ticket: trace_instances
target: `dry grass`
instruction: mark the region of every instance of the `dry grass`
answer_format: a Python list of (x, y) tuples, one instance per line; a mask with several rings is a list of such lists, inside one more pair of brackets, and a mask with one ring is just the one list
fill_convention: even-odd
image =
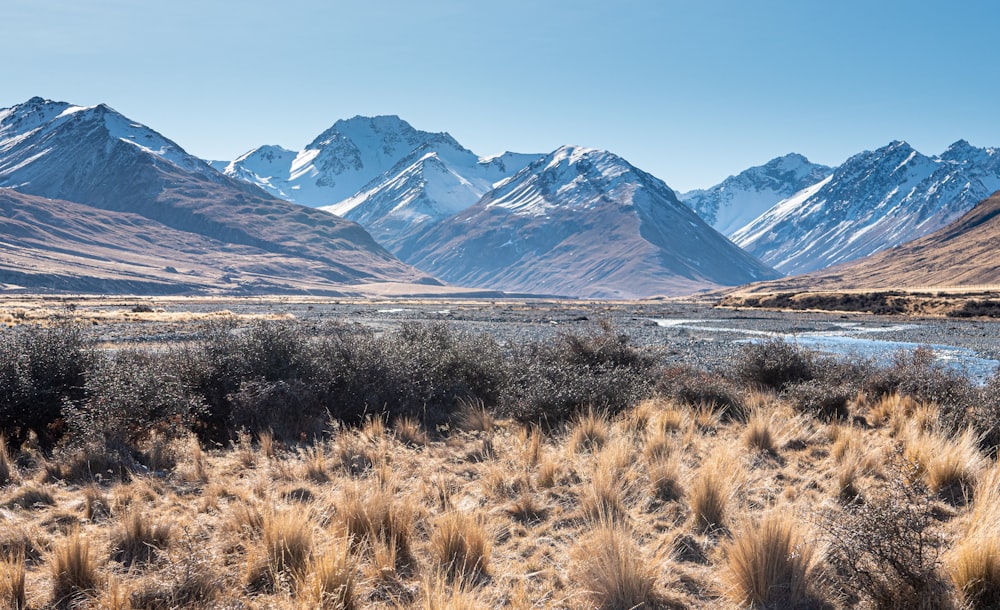
[(980, 452), (973, 432), (969, 429), (959, 435), (949, 437), (939, 433), (926, 431), (915, 423), (904, 433), (905, 456), (914, 463), (931, 491), (949, 499), (954, 502), (964, 501), (972, 495), (975, 483), (985, 466), (985, 459)]
[(452, 579), (457, 580), (476, 579), (488, 572), (491, 549), (491, 538), (481, 518), (456, 511), (450, 511), (442, 515), (436, 520), (430, 542), (431, 552), (440, 568)]
[(262, 542), (266, 555), (267, 565), (274, 580), (286, 575), (295, 578), (300, 578), (305, 574), (311, 557), (313, 545), (313, 531), (312, 524), (308, 516), (291, 510), (269, 511), (264, 514), (262, 533)]
[(335, 540), (331, 547), (313, 557), (309, 564), (308, 571), (298, 586), (300, 600), (308, 603), (309, 607), (327, 610), (353, 610), (357, 607), (358, 571), (358, 560), (350, 551), (351, 544), (350, 539)]
[(606, 522), (598, 525), (572, 552), (574, 574), (578, 589), (586, 593), (595, 607), (604, 610), (621, 610), (635, 608), (656, 607), (655, 584), (656, 574), (650, 561), (642, 555), (627, 529), (617, 524)]
[(89, 539), (78, 530), (74, 530), (55, 548), (49, 561), (52, 583), (51, 603), (55, 607), (69, 607), (77, 597), (92, 593), (97, 587), (99, 583), (96, 561), (91, 550)]
[(493, 416), (481, 400), (474, 400), (466, 401), (462, 400), (456, 419), (459, 429), (468, 432), (479, 432), (488, 433), (493, 430), (495, 423)]
[(774, 453), (776, 444), (776, 433), (774, 429), (774, 414), (759, 408), (751, 410), (746, 422), (746, 429), (743, 435), (743, 440), (747, 447), (752, 450), (770, 453)]
[(606, 414), (589, 408), (585, 413), (578, 414), (572, 422), (569, 439), (569, 448), (576, 453), (587, 451), (597, 451), (606, 443), (610, 434), (610, 426)]
[[(0, 572), (0, 605), (45, 608), (76, 602), (94, 608), (375, 608), (630, 608), (640, 603), (649, 608), (785, 607), (798, 596), (820, 608), (873, 607), (877, 600), (858, 583), (840, 581), (830, 553), (821, 554), (806, 543), (815, 538), (785, 515), (826, 515), (846, 523), (852, 511), (874, 510), (893, 470), (889, 459), (901, 445), (920, 466), (906, 485), (934, 487), (939, 492), (898, 512), (885, 509), (871, 520), (881, 531), (897, 526), (894, 515), (922, 515), (941, 561), (933, 573), (949, 583), (942, 599), (970, 607), (990, 607), (997, 550), (994, 524), (1000, 521), (1000, 468), (986, 464), (969, 435), (944, 435), (939, 425), (851, 426), (799, 416), (776, 394), (747, 397), (751, 415), (744, 421), (665, 401), (649, 401), (636, 413), (626, 410), (613, 421), (586, 411), (566, 431), (544, 431), (501, 419), (490, 422), (489, 431), (440, 430), (422, 443), (404, 439), (421, 430), (412, 423), (372, 421), (360, 429), (341, 426), (312, 445), (277, 447), (250, 435), (224, 448), (196, 447), (188, 437), (172, 443), (177, 465), (152, 474), (86, 484), (44, 480), (44, 461), (18, 455), (16, 475), (0, 493)], [(748, 440), (755, 413), (765, 413), (771, 444)], [(952, 502), (943, 492), (959, 480), (972, 502)], [(934, 410), (901, 401), (883, 409), (917, 414)], [(924, 563), (902, 572), (927, 575), (918, 568), (937, 565), (929, 554)], [(802, 573), (823, 587), (802, 588)]]
[(112, 559), (127, 567), (151, 562), (157, 554), (167, 549), (170, 539), (171, 523), (152, 524), (149, 518), (138, 511), (125, 512), (121, 520), (121, 524), (114, 534), (112, 540)]
[(0, 560), (0, 604), (3, 608), (11, 610), (22, 610), (27, 608), (25, 581), (25, 563), (23, 555), (16, 555), (12, 557), (6, 557)]
[(706, 532), (726, 528), (729, 519), (728, 510), (734, 486), (733, 474), (734, 462), (719, 456), (707, 462), (695, 473), (687, 491), (687, 496), (693, 524), (696, 530)]
[(357, 542), (366, 542), (372, 545), (379, 543), (390, 548), (396, 567), (406, 566), (412, 559), (411, 540), (414, 526), (414, 511), (408, 503), (397, 501), (391, 492), (379, 486), (355, 484), (347, 488), (338, 506), (337, 516), (346, 532)]
[(815, 547), (807, 541), (810, 537), (790, 514), (783, 512), (768, 512), (757, 522), (743, 522), (737, 529), (732, 539), (724, 546), (725, 562), (726, 594), (734, 604), (741, 606), (772, 608), (791, 608), (803, 606), (810, 599), (809, 585), (815, 578), (814, 571), (819, 557)]

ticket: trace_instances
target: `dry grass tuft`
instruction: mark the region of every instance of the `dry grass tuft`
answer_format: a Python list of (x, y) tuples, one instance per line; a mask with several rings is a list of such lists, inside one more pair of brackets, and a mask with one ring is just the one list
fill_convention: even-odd
[(456, 422), (459, 429), (468, 432), (480, 432), (489, 433), (493, 431), (495, 425), (495, 421), (492, 415), (481, 400), (460, 400), (459, 410), (456, 416)]
[(23, 610), (27, 608), (25, 581), (25, 563), (23, 555), (0, 558), (0, 604), (3, 608), (11, 610)]
[(946, 558), (947, 572), (968, 608), (1000, 608), (1000, 538), (995, 531), (990, 535), (976, 535), (965, 538), (956, 546)]
[[(477, 598), (473, 589), (466, 581), (452, 582), (448, 574), (440, 571), (433, 575), (425, 577), (421, 591), (421, 598), (418, 606), (424, 610), (486, 610), (489, 606)], [(397, 604), (396, 608), (402, 608), (407, 606)]]
[(693, 522), (695, 529), (704, 532), (725, 528), (728, 518), (728, 506), (734, 485), (732, 472), (732, 463), (727, 465), (725, 459), (717, 458), (706, 463), (698, 470), (689, 486), (687, 496)]
[(663, 502), (670, 502), (682, 499), (684, 495), (682, 480), (683, 473), (681, 462), (678, 456), (674, 455), (664, 456), (648, 463), (648, 473), (653, 497)]
[(339, 505), (337, 515), (345, 530), (357, 542), (367, 541), (372, 544), (379, 542), (391, 548), (398, 568), (407, 565), (412, 561), (411, 539), (413, 535), (414, 521), (414, 513), (409, 503), (397, 501), (389, 490), (373, 486), (364, 488), (358, 484), (346, 489)]
[(972, 495), (975, 483), (985, 466), (985, 460), (978, 448), (977, 440), (972, 430), (968, 429), (960, 435), (949, 437), (933, 432), (927, 432), (913, 425), (905, 434), (905, 457), (914, 463), (931, 491), (954, 503), (963, 502)]
[(276, 580), (284, 574), (298, 579), (305, 573), (312, 553), (313, 537), (312, 523), (308, 517), (299, 512), (289, 510), (280, 512), (270, 511), (264, 514), (262, 533), (262, 539), (271, 576)]
[(518, 435), (522, 449), (522, 458), (524, 466), (529, 469), (536, 467), (539, 463), (543, 454), (543, 433), (535, 426), (527, 426), (520, 429)]
[(776, 434), (774, 427), (774, 414), (761, 409), (753, 409), (747, 419), (746, 428), (743, 434), (743, 441), (750, 450), (775, 454)]
[(354, 610), (357, 606), (357, 583), (358, 559), (350, 554), (351, 543), (349, 539), (337, 540), (331, 548), (313, 558), (309, 564), (308, 573), (297, 587), (300, 599), (307, 602), (311, 608), (335, 610)]
[(120, 526), (113, 536), (112, 541), (112, 559), (128, 567), (138, 564), (145, 564), (151, 562), (159, 552), (166, 550), (170, 541), (171, 527), (170, 523), (152, 524), (149, 519), (136, 510), (125, 512)]
[(321, 442), (301, 449), (303, 461), (305, 465), (305, 477), (317, 483), (326, 483), (329, 479), (329, 475), (327, 469), (327, 461), (325, 449)]
[(8, 507), (19, 507), (25, 509), (37, 509), (56, 505), (55, 499), (51, 491), (46, 488), (31, 485), (21, 489), (11, 497), (5, 505)]
[(626, 529), (618, 524), (605, 522), (601, 524), (573, 550), (574, 573), (580, 589), (588, 595), (596, 608), (610, 610), (655, 607), (657, 601), (654, 590), (655, 573), (647, 559), (642, 554)]
[(599, 450), (607, 441), (610, 434), (610, 426), (606, 414), (589, 408), (585, 413), (580, 413), (574, 418), (569, 438), (569, 447), (575, 453)]
[(727, 594), (734, 603), (741, 606), (772, 608), (790, 608), (803, 606), (809, 599), (809, 585), (814, 579), (814, 573), (819, 557), (815, 547), (807, 542), (808, 537), (801, 527), (789, 515), (771, 512), (764, 515), (758, 523), (744, 522), (731, 541), (724, 546), (725, 558), (725, 573), (729, 586)]
[(451, 580), (474, 580), (488, 572), (491, 549), (491, 540), (482, 519), (456, 511), (449, 511), (438, 518), (431, 536), (430, 545), (431, 551), (438, 564)]
[(397, 418), (394, 422), (393, 426), (395, 437), (402, 443), (412, 446), (425, 446), (429, 441), (428, 435), (421, 424), (416, 418), (407, 416)]
[(91, 552), (89, 540), (82, 535), (78, 530), (74, 530), (53, 552), (49, 560), (50, 570), (52, 578), (52, 606), (59, 608), (68, 607), (74, 602), (76, 597), (88, 594), (98, 587), (98, 576), (96, 562)]

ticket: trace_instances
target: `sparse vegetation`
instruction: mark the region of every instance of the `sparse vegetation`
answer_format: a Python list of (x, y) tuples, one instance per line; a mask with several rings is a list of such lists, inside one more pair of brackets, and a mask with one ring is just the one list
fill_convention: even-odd
[[(730, 371), (707, 371), (677, 366), (653, 350), (639, 349), (610, 328), (517, 347), (440, 325), (408, 325), (379, 334), (360, 327), (256, 321), (248, 325), (212, 324), (185, 348), (98, 350), (69, 326), (0, 336), (0, 349), (35, 350), (20, 363), (0, 362), (4, 444), (0, 444), (0, 499), (5, 524), (0, 536), (0, 604), (5, 607), (210, 608), (591, 607), (595, 608), (748, 607), (992, 607), (1000, 596), (996, 524), (1000, 481), (991, 451), (1000, 435), (997, 377), (982, 388), (937, 365), (923, 353), (900, 355), (886, 367), (836, 364), (785, 342), (749, 343)], [(59, 402), (42, 425), (26, 416), (24, 397)], [(63, 375), (27, 382), (44, 369)]]

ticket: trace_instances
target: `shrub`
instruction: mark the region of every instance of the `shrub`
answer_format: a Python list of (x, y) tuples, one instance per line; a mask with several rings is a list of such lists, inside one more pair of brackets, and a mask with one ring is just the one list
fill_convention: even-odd
[(204, 408), (199, 397), (192, 395), (173, 372), (164, 358), (153, 353), (131, 349), (124, 349), (97, 359), (85, 376), (84, 395), (81, 400), (66, 404), (65, 410), (67, 422), (74, 444), (101, 443), (118, 444), (134, 448), (149, 437), (151, 430), (158, 430), (172, 436), (181, 435)]
[(568, 420), (584, 407), (602, 410), (611, 417), (649, 397), (652, 392), (654, 360), (632, 346), (627, 336), (615, 334), (609, 326), (604, 326), (600, 333), (584, 336), (567, 334), (550, 341), (521, 347), (510, 357), (518, 365), (511, 368), (508, 385), (500, 404), (502, 413), (519, 421), (554, 427)]
[(61, 435), (60, 421), (64, 401), (77, 399), (83, 394), (84, 374), (93, 356), (93, 350), (79, 328), (71, 325), (61, 325), (47, 328), (25, 327), (0, 332), (0, 432), (6, 435), (11, 447), (19, 448), (30, 432), (34, 431), (45, 449), (51, 448)]
[(910, 397), (919, 402), (934, 403), (940, 406), (946, 423), (955, 428), (963, 428), (967, 410), (978, 399), (978, 392), (970, 379), (960, 372), (937, 361), (931, 348), (921, 347), (910, 352), (902, 351), (895, 354), (891, 365), (874, 369), (864, 380), (863, 388), (869, 396), (878, 397), (894, 393)]
[(879, 608), (938, 608), (947, 606), (948, 590), (938, 573), (940, 551), (943, 541), (936, 529), (931, 495), (922, 482), (915, 466), (896, 453), (889, 464), (889, 479), (881, 488), (864, 491), (863, 496), (826, 515), (822, 522), (828, 548), (828, 559), (834, 568), (845, 594), (859, 597)]
[(270, 381), (258, 378), (244, 381), (237, 392), (229, 395), (230, 413), (226, 429), (231, 431), (248, 430), (256, 435), (268, 430), (273, 438), (287, 442), (294, 442), (308, 438), (313, 439), (324, 431), (327, 421), (327, 413), (323, 404), (310, 385), (298, 379)]
[(809, 380), (788, 385), (785, 392), (795, 409), (800, 412), (826, 421), (846, 419), (849, 415), (848, 404), (853, 395), (852, 391), (845, 387), (831, 387), (819, 380)]
[(730, 418), (740, 419), (746, 415), (746, 407), (735, 384), (721, 375), (698, 370), (692, 367), (678, 366), (665, 369), (657, 381), (657, 392), (662, 395), (675, 401), (691, 406), (710, 405), (712, 409)]
[(737, 357), (733, 373), (736, 378), (748, 384), (756, 385), (777, 390), (781, 390), (792, 384), (808, 381), (813, 378), (812, 362), (813, 358), (811, 352), (794, 344), (789, 343), (779, 337), (760, 342), (748, 343)]
[(726, 575), (731, 586), (727, 593), (739, 607), (789, 608), (800, 607), (811, 601), (808, 589), (818, 560), (818, 554), (801, 527), (787, 515), (772, 512), (765, 514), (757, 524), (746, 523), (725, 547), (725, 557)]
[(312, 380), (327, 411), (335, 418), (350, 423), (359, 423), (369, 416), (389, 418), (404, 417), (417, 418), (429, 430), (447, 421), (462, 401), (473, 402), (480, 400), (489, 407), (498, 403), (506, 376), (506, 363), (499, 347), (491, 336), (459, 333), (442, 324), (423, 325), (408, 323), (398, 330), (379, 337), (372, 330), (353, 327), (334, 327), (319, 339), (314, 349), (315, 371)]

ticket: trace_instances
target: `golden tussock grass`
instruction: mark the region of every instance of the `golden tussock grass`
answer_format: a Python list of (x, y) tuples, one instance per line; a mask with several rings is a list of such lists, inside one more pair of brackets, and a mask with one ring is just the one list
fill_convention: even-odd
[(16, 555), (0, 558), (0, 604), (4, 608), (11, 610), (23, 610), (27, 608), (25, 581), (25, 563), (23, 555)]
[(453, 510), (445, 513), (435, 520), (430, 540), (430, 550), (438, 565), (451, 579), (458, 580), (470, 579), (474, 580), (488, 572), (492, 542), (482, 518)]
[(611, 610), (635, 608), (656, 607), (655, 585), (656, 574), (649, 559), (642, 554), (626, 528), (614, 522), (601, 522), (572, 550), (573, 572), (578, 590), (584, 592), (596, 608)]
[[(45, 464), (31, 455), (15, 455), (17, 474), (0, 492), (0, 586), (0, 606), (124, 608), (425, 608), (652, 608), (789, 607), (799, 598), (833, 610), (874, 604), (858, 584), (838, 581), (838, 569), (813, 541), (832, 547), (812, 515), (847, 523), (853, 511), (875, 510), (881, 489), (889, 486), (897, 446), (919, 467), (908, 489), (936, 488), (927, 498), (917, 495), (905, 514), (924, 514), (940, 560), (935, 569), (957, 607), (990, 607), (1000, 514), (1000, 469), (986, 461), (970, 433), (945, 435), (941, 426), (906, 425), (894, 436), (890, 426), (851, 426), (798, 415), (780, 395), (760, 394), (745, 420), (719, 417), (717, 412), (652, 399), (637, 414), (626, 410), (611, 420), (587, 410), (564, 430), (548, 431), (497, 418), (484, 430), (439, 429), (422, 443), (405, 440), (410, 423), (371, 421), (360, 428), (338, 427), (317, 442), (266, 447), (265, 437), (245, 435), (225, 447), (196, 447), (189, 436), (170, 442), (177, 464), (152, 473), (137, 471), (125, 480), (44, 481)], [(755, 413), (765, 413), (771, 444), (747, 440)], [(952, 481), (967, 494), (954, 503), (946, 493)], [(907, 532), (905, 522), (878, 529)], [(930, 409), (914, 403), (910, 415)]]
[(610, 434), (610, 425), (605, 413), (589, 409), (575, 417), (571, 424), (568, 446), (572, 452), (577, 453), (588, 451), (597, 451), (606, 443)]
[(705, 463), (694, 473), (686, 495), (694, 528), (699, 531), (707, 532), (726, 528), (730, 517), (728, 511), (731, 498), (734, 492), (736, 471), (738, 463), (729, 456), (720, 455), (712, 458)]
[(158, 553), (166, 550), (170, 541), (171, 523), (151, 523), (149, 517), (136, 510), (130, 510), (123, 515), (119, 527), (113, 534), (111, 542), (112, 552), (112, 559), (128, 567), (138, 564), (150, 563)]
[(96, 560), (92, 553), (89, 539), (78, 530), (74, 530), (53, 549), (49, 562), (52, 584), (51, 604), (55, 607), (67, 607), (73, 603), (77, 597), (91, 593), (96, 589), (99, 583)]
[(775, 453), (777, 439), (774, 427), (774, 414), (762, 408), (751, 409), (747, 418), (746, 427), (743, 436), (743, 441), (749, 449), (769, 453)]
[(765, 514), (756, 522), (743, 521), (735, 527), (734, 537), (724, 545), (726, 594), (734, 604), (739, 606), (773, 608), (788, 608), (799, 607), (807, 601), (810, 583), (815, 579), (814, 571), (820, 556), (816, 548), (810, 541), (809, 533), (786, 512), (773, 511)]

